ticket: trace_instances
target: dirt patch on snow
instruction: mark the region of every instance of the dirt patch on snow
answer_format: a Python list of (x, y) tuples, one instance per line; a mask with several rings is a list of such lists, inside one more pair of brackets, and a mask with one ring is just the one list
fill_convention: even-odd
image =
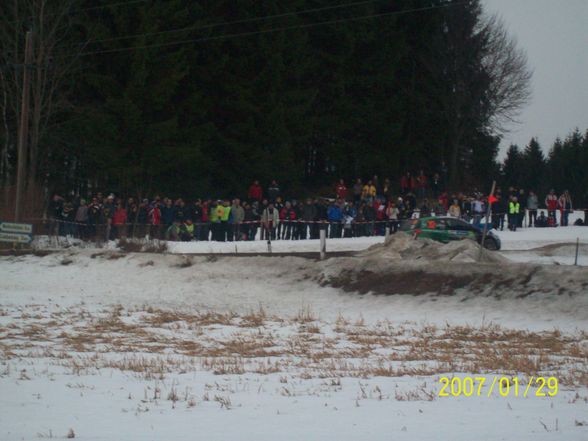
[[(552, 244), (530, 250), (537, 253), (542, 256), (571, 256), (575, 255), (576, 249), (576, 243), (563, 243), (561, 244)], [(578, 249), (579, 255), (588, 255), (588, 244), (580, 243)]]
[(361, 293), (418, 295), (423, 294), (481, 296), (521, 298), (535, 294), (544, 295), (548, 294), (563, 295), (583, 295), (588, 289), (588, 272), (580, 268), (515, 263), (498, 253), (485, 250), (479, 262), (479, 246), (472, 241), (466, 240), (444, 244), (429, 240), (415, 240), (405, 234), (398, 234), (391, 237), (385, 244), (375, 245), (351, 258), (333, 259), (323, 263), (323, 271), (319, 278), (321, 284)]

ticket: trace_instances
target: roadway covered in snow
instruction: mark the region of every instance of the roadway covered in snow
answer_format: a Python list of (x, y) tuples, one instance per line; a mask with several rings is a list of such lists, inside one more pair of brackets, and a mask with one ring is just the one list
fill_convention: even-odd
[[(289, 440), (308, 439), (437, 440), (442, 435), (453, 440), (582, 440), (588, 437), (588, 303), (584, 268), (552, 264), (556, 262), (567, 264), (576, 238), (588, 243), (588, 227), (499, 231), (505, 251), (482, 263), (474, 262), (475, 247), (457, 243), (442, 247), (395, 239), (385, 246), (382, 237), (328, 240), (328, 250), (365, 250), (357, 255), (330, 258), (322, 262), (307, 256), (272, 256), (234, 257), (221, 252), (234, 253), (235, 243), (170, 243), (170, 254), (124, 253), (112, 246), (102, 249), (73, 247), (43, 256), (0, 256), (0, 440), (64, 438), (69, 434), (83, 440), (152, 439), (225, 439)], [(532, 385), (528, 397), (490, 393), (487, 384), (480, 396), (440, 397), (440, 377), (485, 376), (490, 384), (494, 376), (518, 377), (524, 386), (534, 376), (557, 376), (560, 388), (555, 396), (535, 396), (539, 386)], [(274, 252), (318, 251), (318, 243), (311, 241), (272, 243)], [(266, 252), (265, 242), (237, 243), (238, 252)], [(586, 264), (586, 249), (581, 247), (581, 263)], [(182, 254), (214, 252), (206, 257)]]

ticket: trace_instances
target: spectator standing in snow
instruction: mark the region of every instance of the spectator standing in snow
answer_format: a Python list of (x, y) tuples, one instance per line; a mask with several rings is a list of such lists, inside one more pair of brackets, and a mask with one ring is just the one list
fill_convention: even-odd
[(330, 226), (330, 238), (341, 238), (341, 232), (340, 230), (343, 217), (343, 213), (339, 204), (338, 201), (335, 201), (328, 206), (327, 216)]
[(242, 224), (244, 220), (245, 214), (244, 209), (241, 205), (241, 201), (237, 198), (238, 199), (234, 199), (231, 207), (232, 229), (233, 227), (232, 235), (235, 241), (240, 241), (242, 238)]
[(567, 189), (560, 197), (558, 201), (558, 207), (560, 211), (561, 226), (568, 226), (568, 221), (569, 215), (572, 211), (573, 207), (572, 206), (572, 202), (571, 197)]
[(452, 217), (457, 218), (461, 218), (461, 209), (457, 199), (454, 199), (452, 204), (449, 208), (448, 214)]
[[(517, 226), (522, 229), (525, 216), (525, 212), (524, 205), (517, 216), (517, 222), (518, 222)], [(520, 204), (525, 202), (527, 198), (526, 197), (525, 190), (523, 189), (519, 189), (517, 199), (519, 203)]]
[(504, 220), (506, 212), (508, 208), (505, 202), (505, 200), (500, 192), (497, 192), (496, 196), (497, 200), (492, 206), (492, 218), (493, 226), (496, 230), (500, 229), (502, 231), (504, 228)]
[(166, 232), (173, 222), (174, 218), (174, 212), (171, 199), (166, 197), (165, 199), (164, 197), (164, 205), (161, 209), (162, 221)]
[(271, 184), (268, 189), (268, 196), (269, 202), (274, 203), (275, 205), (276, 200), (280, 195), (281, 191), (279, 186), (276, 180), (272, 180)]
[(529, 216), (529, 227), (533, 227), (535, 224), (537, 216), (537, 211), (539, 207), (538, 204), (538, 197), (533, 191), (529, 191), (529, 195), (527, 198), (527, 208)]
[(101, 222), (102, 212), (102, 206), (97, 197), (93, 197), (91, 203), (88, 208), (88, 236), (96, 240), (98, 233), (98, 226)]
[(419, 174), (416, 179), (415, 185), (417, 194), (417, 198), (422, 201), (425, 197), (427, 192), (428, 184), (428, 179), (424, 172), (424, 170), (420, 169)]
[(384, 202), (387, 203), (391, 200), (392, 200), (392, 191), (393, 191), (391, 182), (389, 178), (385, 178), (382, 190), (382, 194), (384, 199)]
[(114, 194), (110, 194), (106, 199), (106, 201), (103, 206), (102, 210), (104, 222), (105, 222), (103, 236), (106, 241), (111, 240), (115, 238), (111, 232), (112, 228), (112, 222), (114, 214), (115, 209), (114, 200)]
[(438, 199), (437, 203), (436, 204), (433, 208), (433, 209), (435, 216), (446, 216), (447, 214), (447, 208), (445, 208), (444, 204), (442, 199)]
[(433, 197), (436, 199), (438, 198), (442, 191), (442, 185), (440, 175), (436, 172), (431, 179), (431, 183), (430, 185)]
[(251, 185), (249, 188), (248, 193), (248, 197), (250, 204), (254, 201), (261, 202), (263, 194), (263, 191), (261, 185), (260, 185), (258, 180), (255, 180)]
[(545, 205), (548, 211), (548, 221), (551, 226), (556, 226), (556, 211), (558, 207), (558, 199), (555, 193), (555, 189), (551, 189), (549, 193), (545, 199)]
[(83, 239), (87, 239), (88, 220), (89, 220), (88, 210), (88, 206), (85, 199), (81, 198), (80, 201), (80, 205), (76, 211), (75, 220), (77, 228), (77, 237)]
[(482, 217), (483, 217), (484, 213), (484, 203), (481, 201), (480, 194), (477, 194), (475, 198), (472, 202), (472, 210), (474, 217), (473, 224), (477, 226), (480, 226)]
[(48, 208), (48, 216), (50, 221), (49, 225), (50, 235), (57, 235), (59, 228), (59, 224), (61, 220), (61, 215), (64, 203), (64, 199), (58, 194), (54, 194)]
[(112, 234), (111, 232), (112, 239), (126, 237), (127, 210), (125, 208), (122, 203), (119, 202), (117, 205), (113, 215), (112, 222)]
[(374, 185), (372, 180), (369, 180), (367, 184), (363, 186), (361, 198), (367, 204), (372, 204), (376, 196), (377, 190), (375, 185)]
[(363, 190), (363, 184), (361, 179), (357, 177), (355, 184), (353, 185), (353, 189), (354, 203), (356, 206), (360, 203)]
[(335, 188), (336, 197), (337, 199), (346, 200), (347, 198), (347, 188), (343, 179), (340, 179), (338, 183)]
[(296, 213), (290, 201), (286, 201), (285, 205), (281, 208), (279, 215), (280, 221), (280, 225), (282, 225), (281, 232), (281, 239), (288, 240), (292, 239), (293, 227), (293, 223), (296, 218)]
[(353, 202), (349, 202), (343, 209), (343, 236), (346, 238), (353, 237), (354, 233), (353, 228), (355, 219), (357, 215), (357, 211), (355, 207)]
[(151, 238), (161, 239), (161, 221), (162, 223), (161, 215), (161, 211), (160, 204), (158, 198), (157, 198), (151, 206), (148, 213), (150, 228), (149, 234)]
[(262, 224), (267, 233), (266, 236), (268, 239), (275, 240), (275, 234), (276, 228), (279, 222), (279, 214), (273, 203), (269, 203), (267, 208), (264, 209), (262, 216)]
[(420, 217), (427, 217), (431, 216), (431, 207), (430, 207), (428, 199), (425, 198), (420, 208), (419, 218)]
[(398, 228), (399, 211), (394, 201), (388, 201), (386, 209), (386, 216), (389, 221), (390, 231), (395, 234)]
[(509, 204), (508, 220), (509, 226), (510, 231), (516, 231), (518, 223), (518, 218), (520, 210), (520, 204), (517, 197), (513, 196)]
[(407, 172), (406, 174), (401, 177), (400, 184), (401, 192), (404, 196), (405, 195), (410, 192), (414, 191), (415, 187), (415, 181), (410, 172)]

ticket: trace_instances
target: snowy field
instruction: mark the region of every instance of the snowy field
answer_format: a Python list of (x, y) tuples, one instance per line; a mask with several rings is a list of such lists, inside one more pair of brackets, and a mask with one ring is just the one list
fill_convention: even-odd
[[(494, 262), (482, 264), (439, 260), (406, 262), (416, 270), (415, 283), (444, 268), (462, 275), (481, 267), (504, 277), (528, 270), (524, 286), (495, 283), (486, 293), (444, 287), (444, 294), (363, 294), (329, 283), (328, 275), (363, 274), (365, 267), (380, 275), (405, 264), (390, 264), (394, 250), (374, 248), (360, 257), (332, 258), (324, 262), (297, 256), (228, 257), (221, 253), (234, 253), (235, 244), (171, 244), (173, 253), (218, 253), (207, 257), (170, 254), (124, 253), (111, 249), (71, 248), (42, 257), (33, 255), (0, 257), (0, 441), (74, 437), (83, 440), (249, 440), (441, 440), (588, 440), (588, 281), (584, 269), (571, 267), (576, 238), (588, 245), (588, 227), (499, 232), (504, 250)], [(440, 397), (440, 377), (486, 377), (480, 396)], [(383, 238), (328, 240), (328, 251), (359, 250), (383, 242)], [(493, 377), (519, 378), (519, 396), (489, 392)], [(273, 242), (273, 252), (318, 251), (318, 242)], [(522, 396), (531, 377), (558, 377), (557, 395), (535, 396), (549, 390), (533, 382), (526, 397)], [(265, 242), (238, 243), (238, 252), (267, 252)], [(571, 291), (536, 289), (552, 275), (561, 286), (572, 285)], [(587, 265), (588, 250), (582, 246), (580, 264)]]

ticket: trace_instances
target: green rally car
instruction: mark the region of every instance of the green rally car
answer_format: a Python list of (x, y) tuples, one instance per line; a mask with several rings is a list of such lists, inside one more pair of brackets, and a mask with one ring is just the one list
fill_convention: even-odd
[[(409, 220), (402, 224), (400, 229), (413, 234), (415, 238), (426, 238), (445, 243), (455, 240), (472, 239), (481, 244), (483, 236), (483, 231), (479, 228), (463, 220), (450, 217), (425, 217)], [(484, 247), (490, 250), (499, 250), (501, 246), (500, 238), (488, 229), (484, 243)]]

